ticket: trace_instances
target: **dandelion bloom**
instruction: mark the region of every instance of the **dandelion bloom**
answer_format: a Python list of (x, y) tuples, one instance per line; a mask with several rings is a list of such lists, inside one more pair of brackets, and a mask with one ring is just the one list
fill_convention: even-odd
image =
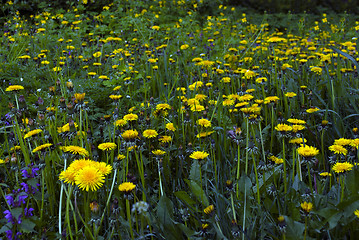
[(117, 126), (122, 127), (126, 125), (128, 122), (129, 121), (122, 119), (118, 119), (120, 120), (116, 120), (115, 124), (114, 122), (115, 126)]
[(327, 172), (323, 172), (319, 174), (320, 176), (325, 177), (329, 177), (327, 176), (331, 177), (333, 175), (331, 173)]
[(175, 131), (176, 129), (173, 123), (167, 123), (166, 125), (166, 129), (170, 131)]
[(345, 163), (338, 163), (334, 164), (334, 167), (333, 165), (332, 170), (336, 173), (344, 173), (344, 172), (352, 170), (352, 169), (354, 165), (348, 162), (343, 162)]
[(69, 152), (73, 154), (77, 154), (83, 156), (88, 156), (89, 154), (89, 152), (84, 148), (77, 146), (69, 145), (71, 146), (67, 146), (63, 147), (63, 151), (65, 152)]
[(127, 194), (131, 192), (136, 186), (136, 185), (131, 182), (125, 182), (121, 184), (120, 184), (118, 188), (120, 190), (118, 191), (125, 192)]
[(286, 120), (290, 123), (295, 124), (300, 124), (301, 125), (306, 124), (306, 121), (299, 119), (289, 118), (291, 119)]
[(103, 185), (104, 181), (104, 175), (94, 166), (87, 166), (78, 172), (78, 173), (75, 177), (75, 182), (81, 190), (90, 191), (88, 190), (95, 191)]
[(122, 98), (122, 95), (110, 95), (109, 98), (115, 101), (117, 101)]
[(328, 149), (333, 152), (335, 153), (333, 154), (341, 154), (346, 155), (348, 151), (347, 150), (347, 149), (340, 145), (330, 145)]
[(312, 108), (310, 108), (305, 111), (308, 113), (313, 113), (318, 111), (321, 110), (315, 107)]
[(12, 85), (8, 87), (7, 87), (5, 91), (17, 91), (22, 90), (25, 88), (23, 86), (19, 85)]
[(355, 216), (359, 218), (359, 210), (357, 208), (354, 212)]
[(297, 133), (297, 132), (302, 130), (305, 129), (305, 126), (297, 124), (293, 125), (292, 126), (292, 131), (293, 133)]
[(158, 149), (152, 151), (153, 154), (158, 156), (163, 155), (166, 153), (165, 151)]
[(98, 149), (105, 151), (111, 150), (115, 149), (117, 145), (116, 144), (111, 142), (106, 142), (108, 143), (102, 143), (98, 145)]
[(36, 129), (31, 131), (29, 131), (26, 135), (25, 133), (24, 139), (31, 137), (43, 131), (40, 129)]
[(305, 212), (309, 213), (313, 208), (313, 204), (310, 202), (303, 202), (302, 204), (301, 202), (301, 207)]
[(275, 127), (275, 131), (276, 130), (280, 132), (287, 132), (292, 131), (293, 128), (290, 126), (286, 124), (279, 124)]
[(170, 110), (171, 108), (172, 107), (168, 104), (164, 103), (160, 104), (157, 104), (156, 106), (156, 110), (161, 110), (165, 111), (166, 110)]
[(172, 137), (170, 136), (163, 136), (159, 138), (159, 141), (162, 143), (168, 143), (172, 141)]
[(203, 127), (207, 127), (205, 128), (210, 127), (211, 127), (211, 121), (210, 121), (206, 119), (202, 118), (197, 120), (197, 124)]
[(287, 92), (285, 95), (286, 97), (291, 98), (297, 96), (297, 94), (293, 92)]
[(107, 164), (104, 162), (94, 162), (97, 163), (93, 165), (99, 170), (99, 172), (105, 176), (111, 173), (112, 169), (113, 169), (111, 165)]
[(117, 158), (118, 160), (122, 160), (126, 158), (126, 156), (122, 154), (118, 154)]
[(75, 183), (75, 177), (77, 172), (68, 168), (68, 169), (65, 170), (60, 173), (59, 178), (61, 180), (65, 182), (66, 183), (68, 183), (74, 185)]
[(44, 150), (44, 149), (49, 147), (53, 145), (54, 144), (48, 143), (41, 145), (35, 148), (35, 150), (34, 148), (32, 152), (35, 153), (35, 152)]
[(121, 136), (126, 140), (130, 140), (134, 139), (138, 137), (138, 131), (136, 130), (127, 130), (123, 132)]
[(148, 129), (143, 132), (143, 136), (146, 138), (154, 138), (158, 136), (158, 134), (156, 130), (150, 129)]
[(76, 100), (76, 101), (81, 102), (84, 100), (85, 96), (86, 93), (75, 93), (74, 96)]
[(130, 113), (130, 114), (125, 115), (123, 118), (124, 120), (129, 121), (134, 121), (138, 120), (138, 115)]
[(274, 156), (270, 156), (272, 157), (269, 157), (269, 161), (270, 160), (277, 164), (281, 164), (285, 161), (282, 159)]
[(213, 131), (208, 131), (204, 132), (201, 132), (196, 135), (197, 138), (203, 138), (208, 136), (212, 134), (213, 133), (215, 132)]
[(197, 151), (193, 152), (190, 156), (190, 158), (198, 160), (201, 160), (209, 156), (209, 154), (203, 151)]
[(345, 146), (351, 145), (352, 141), (351, 139), (341, 138), (340, 139), (336, 139), (334, 140), (334, 144), (332, 145), (336, 145)]
[(204, 213), (208, 215), (214, 211), (214, 205), (210, 205), (204, 209)]
[(319, 154), (319, 150), (316, 148), (311, 146), (305, 145), (307, 146), (302, 146), (297, 149), (298, 154), (303, 157), (313, 157)]

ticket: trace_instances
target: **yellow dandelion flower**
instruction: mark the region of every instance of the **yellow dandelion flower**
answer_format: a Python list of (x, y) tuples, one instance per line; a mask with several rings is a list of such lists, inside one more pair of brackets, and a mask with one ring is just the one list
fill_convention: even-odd
[(24, 89), (24, 87), (20, 85), (12, 85), (8, 87), (7, 87), (5, 91), (19, 91)]
[(117, 159), (120, 161), (126, 158), (126, 156), (122, 154), (118, 154)]
[(104, 162), (94, 162), (96, 163), (95, 166), (99, 171), (99, 172), (105, 176), (111, 173), (112, 169), (113, 169), (111, 165), (107, 164)]
[(114, 122), (115, 126), (117, 126), (122, 127), (126, 125), (128, 122), (127, 120), (123, 119), (118, 119), (120, 120), (116, 120), (115, 124)]
[(355, 216), (357, 216), (359, 219), (359, 210), (357, 208), (354, 212)]
[(167, 123), (166, 125), (166, 129), (173, 132), (177, 129), (176, 128), (173, 123)]
[(332, 145), (328, 147), (329, 150), (333, 152), (335, 153), (333, 154), (340, 154), (347, 155), (347, 151), (348, 153), (347, 149), (340, 145)]
[(286, 120), (290, 123), (295, 124), (302, 124), (300, 125), (306, 124), (306, 121), (299, 119), (290, 119)]
[(198, 119), (197, 122), (198, 125), (204, 127), (209, 128), (207, 127), (211, 127), (211, 121), (207, 120), (208, 119), (200, 118), (202, 119)]
[(333, 175), (331, 173), (327, 172), (323, 172), (319, 174), (320, 176), (325, 177), (330, 177)]
[(54, 144), (49, 143), (44, 144), (37, 147), (35, 149), (34, 148), (32, 152), (34, 153), (40, 151), (44, 150), (44, 149), (49, 147), (53, 145)]
[(77, 146), (69, 145), (71, 146), (64, 146), (63, 149), (64, 152), (69, 152), (73, 154), (77, 154), (83, 156), (88, 156), (89, 154), (89, 152), (84, 148)]
[(118, 188), (119, 190), (119, 191), (123, 192), (127, 194), (131, 192), (134, 188), (135, 190), (136, 185), (131, 182), (125, 182), (121, 184), (120, 184)]
[(125, 115), (123, 118), (124, 120), (129, 121), (134, 121), (138, 120), (138, 115), (130, 113), (130, 114)]
[(58, 178), (66, 183), (68, 183), (74, 185), (75, 183), (75, 177), (77, 172), (70, 169), (65, 169), (67, 170), (62, 171), (59, 176), (60, 177)]
[(163, 155), (166, 153), (165, 151), (158, 149), (152, 151), (153, 154), (158, 156)]
[(98, 149), (105, 151), (107, 151), (115, 149), (117, 145), (116, 144), (111, 142), (106, 142), (108, 143), (102, 143), (98, 145)]
[(354, 165), (348, 162), (343, 162), (345, 163), (338, 163), (334, 164), (334, 167), (333, 165), (332, 170), (336, 173), (343, 173), (347, 171), (351, 171)]
[(197, 151), (193, 152), (190, 156), (190, 158), (198, 160), (202, 160), (207, 157), (209, 156), (209, 154), (203, 151)]
[(170, 136), (161, 136), (159, 139), (160, 142), (163, 143), (168, 143), (172, 141), (172, 137)]
[(275, 131), (276, 130), (280, 132), (288, 132), (293, 130), (294, 129), (290, 126), (286, 124), (279, 124), (275, 127)]
[(311, 146), (305, 145), (307, 146), (302, 146), (297, 149), (298, 154), (303, 157), (313, 157), (319, 154), (319, 150), (316, 148)]
[(201, 132), (196, 135), (197, 138), (203, 138), (208, 136), (212, 134), (214, 131), (204, 131), (206, 132)]
[(136, 130), (127, 130), (123, 132), (121, 136), (126, 140), (130, 140), (134, 139), (138, 137), (138, 131)]
[(306, 110), (307, 113), (313, 113), (318, 111), (321, 110), (315, 107), (313, 107)]
[(303, 202), (302, 204), (301, 202), (301, 207), (305, 212), (309, 213), (313, 208), (313, 204), (310, 202)]
[(158, 134), (156, 130), (150, 129), (145, 130), (143, 133), (142, 133), (145, 138), (154, 138), (158, 136)]
[(208, 215), (214, 211), (214, 205), (210, 205), (204, 209), (204, 213)]
[(104, 181), (104, 175), (100, 173), (100, 171), (94, 166), (87, 166), (78, 172), (78, 173), (75, 177), (75, 184), (82, 190), (87, 191), (92, 190), (90, 191), (95, 191), (103, 185)]
[(24, 139), (31, 137), (43, 131), (40, 129), (34, 129), (36, 130), (29, 131), (29, 132), (25, 134)]

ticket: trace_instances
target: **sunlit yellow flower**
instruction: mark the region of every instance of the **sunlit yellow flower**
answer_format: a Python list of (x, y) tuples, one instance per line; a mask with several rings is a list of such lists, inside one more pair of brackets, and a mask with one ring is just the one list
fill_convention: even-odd
[(7, 87), (5, 91), (17, 91), (22, 90), (25, 88), (23, 86), (19, 85), (12, 85), (8, 87)]
[(355, 216), (357, 216), (359, 219), (359, 210), (357, 208), (354, 212)]
[(102, 143), (98, 145), (98, 149), (105, 151), (107, 151), (115, 149), (117, 145), (115, 143), (109, 142), (105, 142), (107, 143)]
[(130, 113), (130, 114), (125, 115), (123, 118), (124, 120), (129, 121), (134, 121), (138, 120), (138, 115)]
[(156, 130), (150, 129), (145, 130), (142, 134), (145, 138), (154, 138), (158, 136), (158, 134)]
[(105, 176), (94, 166), (86, 166), (77, 173), (75, 177), (75, 184), (82, 190), (87, 191), (92, 190), (90, 191), (95, 191), (103, 185)]
[(289, 119), (287, 120), (289, 123), (296, 124), (306, 124), (306, 121), (299, 119)]
[(202, 160), (207, 157), (209, 156), (209, 154), (203, 151), (194, 151), (190, 156), (190, 158), (198, 160)]
[(279, 124), (275, 127), (275, 131), (276, 130), (280, 132), (287, 132), (292, 131), (293, 128), (290, 126), (286, 124)]
[(100, 52), (96, 52), (92, 55), (95, 57), (96, 57), (96, 58), (101, 56), (103, 54)]
[(204, 213), (208, 215), (214, 211), (214, 205), (210, 205), (204, 209)]
[(59, 179), (65, 182), (66, 183), (68, 183), (74, 185), (75, 183), (75, 177), (77, 173), (76, 171), (69, 169), (65, 169), (67, 170), (62, 171), (59, 176)]
[(122, 154), (118, 154), (117, 159), (120, 161), (126, 158), (126, 156)]
[(40, 129), (34, 129), (36, 130), (29, 131), (29, 132), (25, 134), (24, 139), (31, 137), (43, 131)]
[(170, 131), (175, 131), (176, 129), (173, 123), (167, 123), (166, 125), (166, 129)]
[(303, 157), (313, 157), (319, 154), (319, 150), (316, 148), (311, 146), (305, 145), (307, 146), (302, 146), (297, 149), (298, 154)]
[(107, 164), (104, 162), (95, 162), (94, 166), (99, 170), (99, 172), (105, 176), (111, 173), (112, 169), (113, 169), (111, 165)]
[(127, 130), (123, 132), (121, 136), (126, 140), (132, 140), (138, 137), (138, 131), (136, 130)]
[(354, 165), (348, 162), (343, 162), (345, 163), (338, 163), (334, 164), (334, 167), (333, 165), (332, 170), (336, 173), (343, 173), (347, 171), (351, 171)]
[(301, 202), (301, 207), (305, 212), (309, 213), (311, 210), (312, 212), (313, 206), (314, 205), (310, 202), (303, 202), (302, 204)]
[(323, 172), (318, 175), (325, 177), (329, 177), (333, 175), (332, 174), (328, 172)]
[(84, 148), (77, 146), (69, 145), (71, 146), (65, 146), (61, 149), (65, 152), (69, 152), (73, 154), (77, 154), (82, 156), (86, 156), (85, 157), (89, 155), (88, 151)]
[(160, 156), (165, 154), (166, 152), (162, 150), (158, 149), (154, 150), (151, 152), (155, 155)]
[(340, 145), (334, 145), (336, 144), (329, 146), (329, 148), (328, 149), (333, 152), (335, 153), (333, 154), (341, 154), (346, 155), (348, 151), (347, 150), (347, 149)]
[(337, 139), (334, 140), (334, 145), (347, 146), (351, 145), (352, 141), (351, 139), (341, 138)]
[(115, 126), (117, 126), (122, 127), (126, 125), (126, 124), (129, 122), (123, 119), (119, 119), (117, 120), (116, 120), (115, 124), (114, 122)]
[(211, 121), (207, 120), (208, 119), (200, 118), (202, 119), (198, 119), (197, 122), (198, 125), (204, 127), (209, 128), (207, 127), (211, 127)]
[(313, 113), (318, 111), (321, 110), (315, 107), (313, 107), (306, 110), (307, 113)]
[(35, 153), (35, 152), (44, 150), (44, 149), (49, 147), (53, 145), (54, 144), (48, 143), (44, 144), (43, 144), (39, 146), (32, 150), (33, 153)]
[(119, 191), (123, 192), (127, 194), (131, 192), (134, 188), (135, 190), (136, 185), (131, 182), (125, 182), (121, 184), (120, 184), (118, 188), (119, 190)]
[(159, 138), (159, 141), (162, 143), (168, 143), (172, 141), (172, 137), (170, 136), (163, 136)]
[(111, 98), (113, 100), (117, 101), (122, 98), (122, 95), (110, 95), (109, 98)]

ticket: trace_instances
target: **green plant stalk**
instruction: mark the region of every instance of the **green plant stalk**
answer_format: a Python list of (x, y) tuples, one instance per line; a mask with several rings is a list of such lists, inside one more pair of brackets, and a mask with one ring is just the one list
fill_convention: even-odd
[[(249, 146), (249, 122), (247, 117), (246, 120), (246, 148), (247, 150)], [(245, 161), (246, 159), (245, 168), (245, 173), (247, 176), (248, 172), (248, 160), (249, 156), (248, 156), (249, 154), (248, 149), (246, 152)]]
[(130, 204), (128, 199), (126, 199), (126, 206), (127, 218), (129, 222), (130, 230), (131, 239), (133, 240), (134, 238), (132, 226), (131, 217), (131, 213)]
[(160, 162), (159, 159), (156, 159), (158, 164), (158, 168), (159, 182), (160, 192), (159, 197), (163, 196), (163, 190), (161, 176), (160, 166)]
[(324, 132), (322, 129), (321, 137), (321, 141), (322, 157), (322, 164), (325, 172), (326, 170), (325, 160), (324, 149)]
[[(59, 203), (59, 219), (58, 224), (59, 230), (59, 234), (62, 234), (62, 230), (61, 226), (62, 226), (61, 222), (62, 206), (63, 194), (64, 188), (64, 184), (61, 184), (60, 196)], [(68, 159), (64, 158), (64, 171), (66, 170), (67, 160)]]
[(235, 213), (234, 203), (233, 196), (233, 192), (231, 192), (231, 204), (232, 210), (233, 218), (235, 222), (236, 223), (237, 223), (236, 212)]
[(103, 222), (106, 210), (108, 207), (110, 200), (111, 199), (114, 187), (116, 181), (117, 173), (118, 170), (116, 169), (114, 173), (113, 180), (111, 186), (110, 192), (108, 196), (104, 210), (101, 217), (100, 222), (94, 234), (95, 239), (99, 238), (98, 237), (98, 233), (102, 224), (102, 222)]
[[(236, 178), (237, 182), (238, 183), (240, 175), (240, 147), (238, 143), (237, 145), (237, 174)], [(236, 184), (236, 189), (237, 199), (239, 199), (239, 184)]]
[(300, 158), (298, 153), (297, 155), (297, 171), (299, 175), (299, 180), (302, 181), (302, 174), (301, 167), (301, 163)]
[(257, 200), (259, 206), (260, 204), (260, 190), (259, 185), (258, 174), (256, 164), (254, 153), (252, 152), (253, 167), (255, 172), (256, 185), (257, 191)]
[(246, 185), (245, 183), (244, 189), (245, 193), (244, 191), (244, 200), (243, 215), (243, 221), (242, 232), (243, 232), (242, 236), (242, 240), (246, 239), (245, 238), (245, 231), (246, 215), (246, 201), (247, 203), (246, 192), (247, 192), (246, 189)]
[(293, 148), (292, 153), (293, 162), (292, 163), (292, 182), (294, 182), (295, 174), (296, 160), (296, 155), (295, 150), (296, 152), (295, 148)]
[(309, 184), (311, 192), (312, 193), (313, 193), (313, 189), (311, 177), (309, 164), (307, 164), (308, 172)]
[(286, 167), (286, 163), (285, 148), (285, 140), (283, 136), (282, 141), (282, 148), (283, 154), (282, 152), (283, 158), (283, 166), (284, 180), (283, 178), (284, 186), (284, 192), (286, 195), (287, 191), (287, 180)]
[(307, 232), (308, 223), (308, 219), (306, 218), (308, 218), (306, 215), (305, 220), (305, 228), (304, 235), (303, 239), (306, 240)]
[(341, 176), (341, 197), (340, 202), (343, 202), (344, 196), (344, 190), (345, 186), (344, 181), (344, 176), (345, 175)]
[(72, 185), (69, 186), (68, 194), (66, 202), (66, 208), (65, 217), (68, 228), (68, 233), (71, 239), (73, 240), (73, 237), (71, 228), (71, 224), (69, 216), (70, 206), (70, 201), (73, 189), (72, 190)]

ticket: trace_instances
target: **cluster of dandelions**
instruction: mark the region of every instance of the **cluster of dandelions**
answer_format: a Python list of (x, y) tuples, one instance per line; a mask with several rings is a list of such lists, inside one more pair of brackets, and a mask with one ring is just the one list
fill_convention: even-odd
[(69, 165), (67, 169), (62, 171), (59, 176), (59, 179), (65, 182), (73, 185), (77, 185), (81, 190), (87, 191), (91, 190), (92, 191), (96, 191), (103, 185), (104, 181), (106, 175), (110, 174), (112, 170), (112, 166), (109, 165), (104, 162), (99, 162), (87, 159), (80, 159), (74, 161)]

